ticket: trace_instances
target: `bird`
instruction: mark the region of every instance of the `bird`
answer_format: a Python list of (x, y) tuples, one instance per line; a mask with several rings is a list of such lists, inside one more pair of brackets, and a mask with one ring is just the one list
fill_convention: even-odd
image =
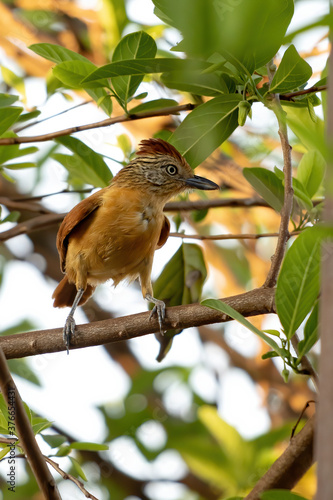
[(167, 240), (170, 232), (170, 224), (163, 212), (164, 205), (171, 197), (191, 189), (210, 190), (219, 189), (218, 185), (210, 180), (196, 175), (186, 160), (173, 145), (160, 138), (152, 138), (142, 140), (134, 158), (115, 175), (108, 186), (103, 188), (81, 201), (65, 216), (58, 230), (56, 244), (60, 259), (61, 270), (65, 275), (56, 288), (52, 296), (54, 307), (71, 307), (63, 329), (63, 338), (68, 353), (76, 328), (74, 314), (77, 307), (84, 304), (94, 292), (96, 286), (112, 279), (114, 286), (125, 279), (130, 282), (139, 278), (143, 298), (154, 305), (150, 316), (157, 315), (160, 330), (162, 334), (166, 307), (163, 301), (154, 298), (151, 280), (152, 267), (155, 250), (161, 248)]

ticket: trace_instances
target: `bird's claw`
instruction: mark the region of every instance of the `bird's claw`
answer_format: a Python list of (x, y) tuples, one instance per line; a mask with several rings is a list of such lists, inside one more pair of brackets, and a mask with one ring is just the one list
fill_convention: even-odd
[(158, 320), (160, 331), (160, 332), (163, 336), (164, 334), (165, 329), (163, 327), (165, 316), (166, 307), (164, 302), (160, 300), (155, 299), (154, 306), (150, 314), (149, 319), (150, 320), (155, 315), (156, 315)]
[(74, 319), (73, 316), (69, 315), (66, 320), (65, 325), (63, 331), (63, 339), (65, 343), (67, 350), (67, 354), (69, 354), (69, 348), (71, 341), (72, 337), (74, 337), (76, 324)]

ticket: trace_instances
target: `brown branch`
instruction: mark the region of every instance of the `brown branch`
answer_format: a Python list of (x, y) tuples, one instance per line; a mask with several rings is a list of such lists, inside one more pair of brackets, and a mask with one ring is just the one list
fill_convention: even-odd
[(13, 200), (9, 198), (1, 196), (0, 197), (0, 205), (5, 205), (8, 209), (21, 211), (22, 210), (39, 213), (42, 214), (48, 214), (52, 213), (52, 211), (48, 209), (37, 203), (30, 202), (18, 200)]
[(289, 445), (279, 458), (278, 458), (266, 473), (258, 482), (252, 490), (243, 500), (259, 500), (262, 492), (272, 489), (292, 489), (311, 466), (313, 462), (313, 448), (315, 420), (313, 416), (303, 428), (291, 441)]
[(72, 475), (68, 473), (67, 473), (60, 468), (58, 464), (48, 457), (44, 455), (44, 459), (61, 475), (64, 480), (69, 480), (73, 482), (80, 490), (84, 495), (85, 497), (90, 499), (93, 500), (98, 500), (98, 498), (93, 495), (86, 490), (83, 483)]
[(16, 236), (23, 234), (27, 234), (33, 231), (40, 230), (50, 226), (55, 225), (61, 222), (66, 214), (55, 214), (51, 213), (35, 217), (23, 222), (18, 224), (12, 228), (6, 231), (0, 232), (0, 242), (5, 241)]
[(121, 116), (106, 119), (102, 121), (84, 125), (77, 126), (51, 133), (41, 135), (22, 137), (14, 137), (0, 138), (0, 145), (8, 145), (37, 142), (43, 142), (82, 131), (109, 126), (115, 124), (153, 117), (177, 114), (182, 111), (189, 111), (194, 109), (197, 105), (190, 103), (187, 104), (169, 107), (164, 108), (160, 110), (142, 112), (135, 114), (125, 114)]
[(46, 500), (61, 500), (61, 498), (56, 483), (47, 466), (36, 441), (28, 416), (19, 393), (9, 371), (4, 353), (0, 347), (0, 383), (1, 391), (8, 407), (10, 422), (15, 429), (19, 437), (20, 445), (24, 450), (28, 461), (34, 474), (40, 489)]
[[(158, 320), (154, 317), (149, 321), (150, 312), (139, 313), (139, 314), (91, 323), (77, 326), (75, 337), (70, 348), (75, 349), (126, 340), (153, 333), (159, 330)], [(0, 346), (8, 359), (18, 358), (51, 352), (57, 352), (66, 350), (63, 340), (62, 328), (57, 328), (0, 337)], [(230, 318), (220, 312), (198, 304), (172, 307), (166, 309), (166, 317), (164, 323), (165, 329), (181, 329), (208, 324), (230, 321)], [(253, 316), (275, 312), (274, 307), (274, 290), (259, 288), (245, 293), (224, 299), (224, 301), (245, 316)]]
[[(237, 234), (215, 235), (207, 235), (209, 236), (201, 235), (190, 235), (182, 233), (170, 233), (170, 236), (174, 237), (178, 237), (184, 239), (208, 240), (222, 240), (245, 239), (249, 239), (254, 240), (266, 237), (278, 237), (280, 233), (270, 233), (242, 234)], [(288, 238), (297, 235), (301, 233), (301, 231), (295, 231), (288, 234)]]
[(305, 89), (280, 95), (280, 100), (286, 100), (290, 101), (294, 99), (295, 97), (318, 92), (325, 91), (329, 88), (328, 87), (327, 85), (324, 85), (320, 86), (313, 86), (307, 89)]
[[(289, 230), (288, 230), (290, 218), (292, 213), (293, 201), (292, 172), (291, 151), (291, 147), (289, 143), (286, 121), (286, 116), (281, 106), (278, 94), (275, 94), (269, 106), (273, 111), (277, 118), (279, 126), (279, 133), (282, 149), (284, 165), (283, 169), (284, 175), (284, 203), (281, 212), (281, 218), (279, 231), (279, 235), (275, 252), (272, 258), (271, 268), (270, 269), (264, 284), (265, 287), (274, 287), (277, 281), (277, 277), (281, 266), (289, 236)], [(268, 70), (270, 81), (273, 75), (270, 70), (271, 66), (268, 64)]]

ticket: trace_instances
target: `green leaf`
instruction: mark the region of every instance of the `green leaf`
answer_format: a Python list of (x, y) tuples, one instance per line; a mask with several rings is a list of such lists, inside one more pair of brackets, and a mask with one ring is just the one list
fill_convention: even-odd
[(294, 242), (286, 254), (278, 279), (275, 299), (277, 312), (287, 338), (290, 339), (310, 311), (319, 294), (320, 286), (320, 272), (321, 246), (325, 239), (329, 239), (333, 238), (333, 230), (329, 229), (324, 226), (315, 226), (306, 229)]
[(12, 106), (12, 107), (1, 108), (0, 121), (0, 136), (14, 124), (23, 110), (23, 108), (19, 107)]
[(6, 217), (0, 221), (1, 224), (8, 222), (17, 222), (21, 214), (20, 212), (16, 211), (11, 211)]
[(246, 179), (254, 188), (259, 195), (273, 208), (278, 212), (280, 212), (282, 208), (284, 199), (284, 188), (282, 182), (275, 173), (267, 169), (258, 167), (251, 168), (243, 168), (243, 174)]
[(27, 162), (23, 162), (19, 163), (14, 163), (6, 164), (2, 165), (2, 167), (10, 170), (19, 170), (29, 168), (35, 168), (37, 165), (35, 163)]
[[(23, 156), (30, 154), (32, 154), (38, 151), (38, 147), (28, 147), (21, 149), (20, 149), (18, 143), (17, 145), (1, 146), (0, 147), (0, 165), (4, 164), (6, 161)], [(6, 136), (10, 134), (10, 133), (6, 134), (4, 135)]]
[(204, 59), (217, 52), (227, 58), (236, 59), (252, 73), (255, 68), (264, 65), (276, 54), (280, 47), (293, 14), (293, 0), (253, 0), (249, 2), (232, 2), (224, 0), (217, 0), (210, 2), (203, 0), (153, 0), (155, 7), (155, 14), (165, 22), (181, 31), (184, 39), (181, 43), (181, 50), (192, 56)]
[(231, 318), (236, 320), (251, 331), (257, 335), (263, 340), (275, 351), (284, 359), (284, 354), (283, 349), (279, 347), (275, 341), (258, 329), (237, 311), (227, 304), (220, 300), (214, 299), (206, 299), (200, 303), (205, 306), (219, 311), (225, 314)]
[(81, 82), (88, 75), (97, 67), (88, 61), (75, 60), (73, 61), (65, 61), (60, 63), (53, 68), (53, 73), (55, 77), (63, 83), (66, 87), (73, 88), (83, 88), (96, 87), (107, 86), (108, 84), (107, 80), (102, 81), (98, 83), (92, 83), (83, 85)]
[(229, 93), (228, 87), (222, 76), (215, 73), (207, 74), (192, 71), (190, 72), (176, 72), (163, 73), (160, 78), (166, 87), (194, 94), (214, 97), (221, 94)]
[(66, 136), (56, 139), (56, 141), (66, 147), (75, 154), (71, 157), (63, 158), (66, 156), (57, 153), (52, 156), (59, 161), (73, 174), (77, 175), (83, 182), (94, 185), (96, 187), (106, 187), (111, 180), (112, 176), (111, 172), (101, 155), (97, 153), (78, 139), (70, 136)]
[(288, 490), (282, 489), (274, 489), (276, 490), (272, 490), (266, 491), (260, 494), (260, 499), (263, 500), (307, 500), (306, 498), (297, 494), (293, 493)]
[(71, 442), (69, 446), (73, 449), (81, 450), (96, 451), (106, 451), (110, 448), (109, 447), (108, 445), (95, 443), (89, 442)]
[(194, 168), (204, 160), (218, 147), (228, 138), (238, 125), (238, 105), (242, 98), (239, 94), (229, 94), (216, 97), (201, 105), (192, 111), (179, 126), (169, 140), (186, 158), (190, 165)]
[(298, 53), (293, 44), (290, 46), (284, 54), (280, 64), (273, 78), (269, 91), (273, 93), (283, 93), (290, 92), (304, 84), (312, 77), (312, 68)]
[(8, 107), (19, 99), (20, 98), (16, 95), (13, 95), (5, 93), (0, 93), (0, 108)]
[[(107, 85), (106, 81), (101, 83), (93, 89), (86, 85), (82, 85), (76, 78), (71, 69), (75, 68), (82, 79), (96, 69), (96, 67), (93, 63), (83, 56), (64, 47), (47, 43), (32, 44), (29, 48), (39, 55), (53, 62), (58, 63), (57, 67), (53, 69), (53, 73), (61, 75), (62, 82), (70, 86), (74, 85), (74, 87), (83, 88), (94, 101), (98, 102), (101, 98), (109, 95), (106, 90), (102, 87)], [(102, 102), (100, 106), (107, 115), (110, 116), (112, 111), (112, 103), (110, 99)]]
[(211, 66), (208, 62), (192, 59), (160, 58), (147, 58), (143, 59), (136, 59), (124, 60), (110, 63), (101, 67), (94, 71), (83, 80), (82, 84), (85, 85), (87, 83), (114, 77), (128, 75), (143, 75), (153, 73), (162, 73), (172, 71), (198, 71), (206, 69)]
[(52, 426), (52, 422), (51, 422), (46, 419), (40, 418), (38, 419), (34, 418), (34, 422), (32, 426), (33, 431), (35, 435), (39, 434), (41, 432), (46, 429), (50, 428)]
[(67, 439), (65, 436), (58, 434), (50, 434), (52, 435), (46, 434), (41, 434), (41, 436), (46, 443), (52, 448), (57, 448), (67, 441)]
[(304, 330), (304, 339), (299, 342), (298, 349), (298, 360), (300, 361), (303, 355), (306, 355), (311, 349), (318, 339), (319, 321), (319, 301), (317, 301), (305, 325)]
[(172, 99), (157, 99), (147, 102), (143, 103), (129, 110), (129, 114), (134, 114), (145, 111), (158, 110), (167, 107), (177, 106), (178, 102)]
[(311, 199), (317, 192), (323, 181), (326, 168), (326, 163), (321, 153), (315, 150), (311, 150), (304, 154), (298, 166), (297, 171), (297, 179), (302, 183), (308, 194)]
[(41, 386), (40, 380), (39, 379), (35, 372), (31, 369), (26, 360), (27, 359), (21, 358), (23, 359), (12, 359), (8, 360), (8, 365), (10, 369), (11, 373), (13, 373), (36, 385), (37, 386)]
[(274, 351), (270, 351), (268, 352), (267, 352), (261, 356), (262, 361), (263, 360), (269, 359), (280, 356)]
[[(153, 38), (143, 31), (133, 33), (129, 34), (123, 38), (121, 40), (115, 49), (112, 59), (113, 63), (126, 60), (132, 60), (150, 58), (154, 58), (157, 50), (156, 44)], [(138, 76), (123, 76), (113, 77), (111, 80), (114, 90), (123, 103), (126, 104), (136, 91), (143, 79), (143, 75)]]
[(10, 452), (11, 448), (8, 446), (7, 446), (1, 450), (0, 453), (0, 461)]
[(83, 470), (81, 466), (77, 460), (70, 456), (67, 458), (69, 458), (73, 466), (73, 467), (78, 475), (85, 481), (87, 481), (86, 475), (85, 475)]
[(294, 195), (296, 198), (301, 207), (304, 207), (307, 211), (311, 211), (313, 207), (312, 201), (309, 197), (307, 192), (303, 185), (298, 179), (294, 178), (292, 180)]
[[(201, 248), (198, 245), (182, 243), (180, 247), (163, 269), (160, 275), (154, 283), (154, 296), (159, 299), (164, 301), (167, 306), (171, 306), (194, 303), (199, 301), (201, 295), (203, 284), (206, 278), (207, 274), (206, 268)], [(157, 360), (161, 362), (170, 348), (173, 337), (182, 330), (173, 330), (166, 331), (163, 336), (156, 336), (161, 346)]]
[(325, 130), (324, 121), (318, 117), (316, 123), (314, 123), (309, 114), (308, 110), (304, 108), (285, 106), (283, 101), (281, 101), (283, 108), (287, 115), (287, 123), (291, 130), (298, 138), (308, 151), (313, 150), (319, 151), (325, 159), (327, 151), (325, 140)]
[(73, 61), (78, 60), (88, 62), (94, 66), (89, 60), (80, 54), (76, 52), (70, 50), (64, 47), (55, 44), (45, 43), (37, 43), (29, 46), (29, 49), (33, 51), (37, 54), (44, 58), (56, 63), (61, 63), (65, 61)]

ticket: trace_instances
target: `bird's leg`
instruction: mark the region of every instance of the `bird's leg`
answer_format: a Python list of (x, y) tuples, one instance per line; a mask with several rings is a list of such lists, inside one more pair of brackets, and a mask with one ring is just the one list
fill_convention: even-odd
[(66, 320), (65, 325), (63, 331), (63, 339), (67, 348), (67, 354), (69, 354), (69, 347), (71, 340), (75, 333), (75, 326), (74, 314), (77, 307), (81, 299), (84, 292), (84, 288), (79, 288), (77, 292), (71, 309)]
[(145, 296), (145, 299), (150, 302), (154, 304), (154, 306), (150, 314), (149, 318), (150, 320), (155, 313), (157, 316), (158, 321), (160, 329), (160, 332), (163, 336), (165, 329), (164, 327), (163, 329), (163, 323), (165, 318), (165, 314), (166, 308), (165, 303), (161, 300), (155, 298), (151, 295), (147, 293)]

